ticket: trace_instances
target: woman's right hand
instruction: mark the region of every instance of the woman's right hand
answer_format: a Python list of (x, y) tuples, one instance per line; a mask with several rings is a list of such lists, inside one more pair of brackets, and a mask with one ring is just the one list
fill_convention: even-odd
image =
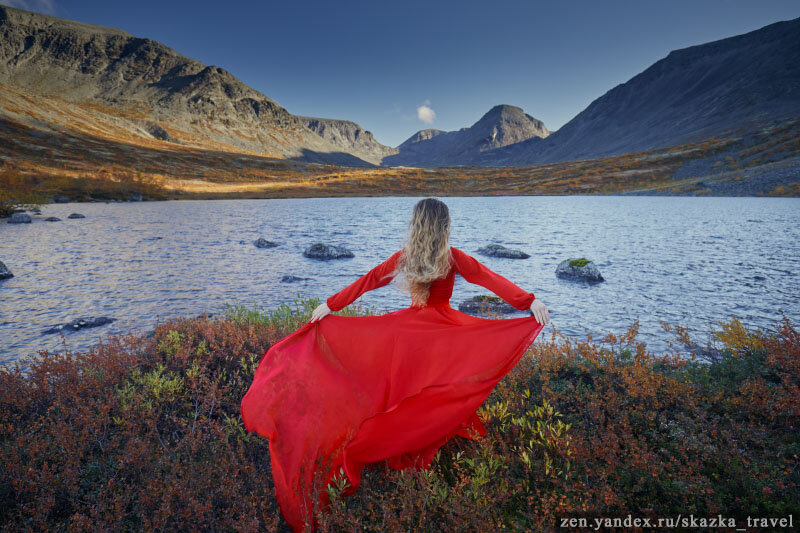
[(530, 310), (533, 314), (536, 319), (540, 324), (545, 325), (550, 321), (549, 312), (546, 306), (542, 302), (538, 300), (534, 300), (530, 307)]
[(331, 311), (328, 306), (326, 302), (324, 302), (317, 307), (313, 310), (311, 318), (309, 322), (314, 322), (323, 318), (327, 315), (331, 313)]

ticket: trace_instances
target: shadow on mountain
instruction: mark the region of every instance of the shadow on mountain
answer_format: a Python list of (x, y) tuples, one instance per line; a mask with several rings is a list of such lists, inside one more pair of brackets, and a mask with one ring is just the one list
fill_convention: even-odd
[(328, 164), (347, 167), (357, 167), (361, 168), (366, 167), (370, 168), (378, 166), (361, 159), (351, 154), (344, 152), (319, 152), (303, 148), (301, 151), (302, 155), (290, 159), (290, 160), (300, 162)]

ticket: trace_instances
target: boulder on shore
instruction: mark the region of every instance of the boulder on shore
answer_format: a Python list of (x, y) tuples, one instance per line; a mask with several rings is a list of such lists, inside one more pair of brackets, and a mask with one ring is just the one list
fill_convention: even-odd
[(475, 315), (479, 314), (494, 313), (504, 314), (513, 313), (519, 311), (499, 297), (490, 295), (478, 295), (468, 300), (461, 302), (458, 307), (459, 311)]
[(303, 252), (303, 256), (309, 258), (321, 260), (328, 260), (348, 258), (353, 258), (354, 254), (349, 250), (342, 246), (331, 245), (322, 243), (315, 243)]
[(269, 241), (263, 238), (260, 238), (254, 241), (254, 245), (258, 248), (271, 248), (279, 246), (276, 242)]
[(13, 277), (13, 274), (1, 260), (0, 263), (0, 280), (8, 279), (9, 278)]
[(485, 256), (515, 259), (525, 259), (530, 257), (530, 255), (521, 251), (507, 248), (498, 244), (490, 244), (477, 250), (477, 252)]
[(73, 213), (68, 216), (69, 219), (79, 219), (86, 218), (85, 215), (78, 213)]
[(64, 324), (58, 325), (44, 331), (43, 333), (48, 334), (70, 331), (76, 331), (82, 329), (96, 327), (108, 324), (117, 320), (109, 317), (89, 317), (87, 318), (80, 318)]
[(53, 199), (53, 203), (69, 203), (69, 201), (70, 201), (68, 197), (64, 195), (59, 195), (54, 198)]
[(17, 212), (12, 214), (7, 223), (17, 224), (22, 223), (31, 223), (32, 221), (31, 217), (27, 213), (21, 212)]
[(556, 275), (560, 278), (581, 281), (586, 281), (594, 283), (604, 281), (603, 277), (594, 263), (586, 258), (578, 259), (567, 259), (558, 264), (556, 271)]

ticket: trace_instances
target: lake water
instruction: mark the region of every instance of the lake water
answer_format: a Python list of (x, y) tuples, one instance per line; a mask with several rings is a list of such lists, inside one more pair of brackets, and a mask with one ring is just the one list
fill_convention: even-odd
[[(273, 308), (283, 302), (290, 303), (297, 294), (324, 298), (342, 288), (399, 249), (415, 198), (389, 197), (63, 204), (48, 205), (32, 224), (13, 225), (0, 221), (0, 258), (16, 276), (0, 283), (0, 362), (8, 362), (42, 349), (61, 350), (61, 335), (43, 334), (43, 330), (84, 316), (108, 316), (118, 319), (112, 324), (65, 334), (67, 348), (79, 351), (116, 332), (145, 331), (164, 318), (221, 312), (225, 303), (239, 302)], [(704, 198), (597, 196), (529, 197), (445, 197), (452, 216), (451, 244), (475, 256), (485, 265), (532, 292), (550, 308), (551, 321), (539, 338), (549, 338), (552, 326), (569, 336), (620, 334), (639, 318), (640, 338), (653, 352), (664, 352), (672, 335), (664, 332), (659, 321), (690, 326), (698, 340), (706, 339), (709, 328), (735, 314), (748, 326), (773, 327), (783, 312), (795, 322), (800, 315), (800, 200), (773, 198)], [(597, 286), (565, 281), (554, 276), (560, 260), (583, 256), (593, 259), (607, 280)], [(409, 297), (390, 285), (365, 294), (360, 302), (381, 312), (409, 306)], [(355, 259), (323, 262), (303, 258), (302, 250), (316, 241), (345, 245), (355, 253)], [(513, 260), (479, 256), (474, 250), (493, 241), (529, 253), (531, 259)], [(457, 278), (451, 305), (487, 290)], [(280, 243), (278, 248), (258, 249), (251, 243), (259, 236)], [(294, 283), (280, 282), (288, 274), (311, 279)], [(66, 219), (71, 212), (84, 213), (86, 219)], [(43, 222), (44, 216), (59, 216), (62, 222)]]

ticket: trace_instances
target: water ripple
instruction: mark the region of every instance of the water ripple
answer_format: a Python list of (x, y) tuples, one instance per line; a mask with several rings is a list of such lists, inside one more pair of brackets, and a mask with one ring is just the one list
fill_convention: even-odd
[[(415, 198), (323, 198), (309, 199), (202, 201), (48, 205), (32, 224), (12, 225), (0, 222), (0, 258), (16, 276), (0, 283), (0, 363), (42, 350), (61, 350), (60, 336), (41, 334), (44, 329), (85, 316), (110, 316), (118, 320), (106, 326), (74, 332), (65, 337), (68, 349), (82, 350), (113, 333), (150, 329), (160, 320), (178, 315), (220, 314), (225, 303), (237, 301), (273, 308), (298, 294), (323, 298), (337, 291), (399, 249)], [(492, 269), (530, 291), (550, 307), (553, 326), (567, 335), (622, 333), (638, 318), (641, 338), (653, 351), (666, 351), (668, 336), (658, 321), (685, 325), (700, 333), (736, 313), (748, 326), (769, 327), (781, 318), (781, 310), (795, 321), (800, 313), (800, 281), (794, 273), (800, 270), (800, 200), (765, 198), (673, 198), (572, 196), (568, 197), (446, 197), (453, 221), (450, 243), (470, 253), (491, 242), (500, 242), (532, 254), (530, 259), (518, 261), (475, 256)], [(607, 281), (593, 286), (567, 282), (554, 277), (555, 266), (565, 258), (584, 256), (596, 261)], [(356, 255), (354, 259), (321, 263), (301, 256), (304, 248), (317, 241), (347, 245)], [(361, 302), (380, 310), (406, 307), (409, 298), (390, 286), (365, 294)], [(452, 305), (486, 290), (457, 279)], [(251, 243), (259, 237), (281, 243), (278, 248), (258, 249)], [(298, 283), (281, 283), (284, 274), (310, 278)], [(42, 217), (59, 216), (63, 222), (43, 223)], [(85, 213), (86, 219), (66, 219), (71, 212)]]

